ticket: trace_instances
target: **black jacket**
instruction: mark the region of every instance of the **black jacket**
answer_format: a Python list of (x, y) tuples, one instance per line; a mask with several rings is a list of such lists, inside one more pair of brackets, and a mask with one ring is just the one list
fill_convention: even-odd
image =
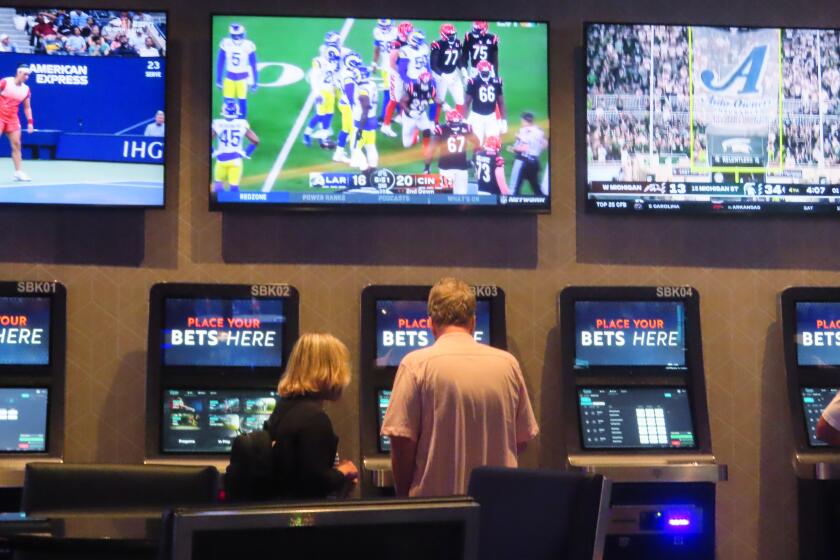
[(345, 484), (345, 478), (334, 466), (338, 442), (338, 438), (334, 433), (331, 421), (317, 400), (304, 397), (280, 398), (275, 409), (267, 423), (267, 428), (274, 443), (274, 453), (280, 498), (317, 499), (339, 492)]

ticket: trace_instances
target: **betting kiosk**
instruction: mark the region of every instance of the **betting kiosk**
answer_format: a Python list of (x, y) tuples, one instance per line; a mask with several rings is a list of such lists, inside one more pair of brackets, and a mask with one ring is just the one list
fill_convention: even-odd
[(61, 461), (63, 456), (64, 422), (66, 325), (66, 291), (63, 285), (57, 282), (10, 281), (0, 283), (0, 488), (21, 488), (26, 463), (33, 461)]
[(152, 286), (150, 297), (148, 349), (146, 463), (213, 465), (223, 472), (226, 467), (233, 439), (238, 435), (262, 428), (275, 406), (276, 387), (291, 349), (298, 336), (299, 297), (296, 288), (283, 284), (261, 285), (239, 285), (163, 283)]
[(823, 411), (840, 389), (840, 288), (816, 288), (794, 287), (785, 290), (781, 295), (780, 308), (783, 341), (794, 442), (793, 464), (797, 475), (798, 494), (800, 558), (804, 560), (836, 558), (836, 537), (840, 522), (840, 511), (836, 504), (840, 503), (840, 448), (831, 446), (817, 438), (816, 428)]
[[(363, 497), (393, 495), (393, 479), (390, 461), (390, 438), (379, 436), (382, 420), (387, 409), (397, 369), (402, 358), (410, 352), (430, 345), (434, 342), (427, 310), (427, 303), (430, 286), (397, 286), (375, 285), (363, 289), (361, 301), (360, 437), (363, 471), (360, 485)], [(505, 295), (501, 288), (491, 285), (473, 286), (477, 299), (475, 340), (502, 349), (506, 349)]]
[(603, 475), (613, 481), (609, 524), (605, 559), (656, 559), (660, 558), (709, 559), (714, 557), (715, 484), (726, 478), (726, 467), (718, 464), (712, 452), (702, 356), (698, 293), (689, 287), (569, 287), (560, 292), (559, 305), (569, 467)]

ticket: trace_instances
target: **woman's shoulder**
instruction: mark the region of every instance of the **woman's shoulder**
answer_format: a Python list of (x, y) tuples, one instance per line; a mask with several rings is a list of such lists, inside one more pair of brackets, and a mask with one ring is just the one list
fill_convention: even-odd
[(312, 422), (323, 421), (329, 422), (329, 418), (320, 402), (310, 398), (294, 397), (292, 398), (278, 398), (277, 410), (275, 410), (278, 422), (285, 418), (286, 420), (299, 422), (302, 421)]

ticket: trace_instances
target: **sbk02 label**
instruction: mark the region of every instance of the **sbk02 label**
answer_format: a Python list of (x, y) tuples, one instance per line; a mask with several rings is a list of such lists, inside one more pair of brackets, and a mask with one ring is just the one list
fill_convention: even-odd
[(252, 285), (250, 290), (252, 297), (291, 297), (291, 287), (287, 284), (269, 284), (267, 285)]

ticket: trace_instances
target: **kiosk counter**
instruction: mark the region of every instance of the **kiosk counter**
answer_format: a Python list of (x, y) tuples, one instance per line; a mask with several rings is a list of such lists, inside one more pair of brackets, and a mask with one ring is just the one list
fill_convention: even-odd
[(63, 461), (66, 340), (66, 289), (59, 282), (11, 281), (0, 283), (0, 488), (21, 488), (26, 463), (33, 461), (50, 461), (59, 462)]
[(224, 472), (233, 440), (237, 435), (261, 429), (275, 407), (276, 387), (292, 347), (298, 336), (299, 297), (296, 289), (285, 284), (268, 285), (173, 284), (162, 283), (152, 287), (150, 299), (147, 392), (147, 410), (146, 463), (189, 464), (211, 464)]
[(698, 293), (689, 287), (568, 287), (561, 292), (559, 299), (564, 394), (566, 399), (566, 437), (569, 467), (603, 475), (613, 481), (610, 525), (605, 558), (668, 558), (679, 552), (685, 558), (711, 558), (714, 550), (715, 483), (726, 479), (726, 467), (718, 463), (712, 451), (703, 366)]

